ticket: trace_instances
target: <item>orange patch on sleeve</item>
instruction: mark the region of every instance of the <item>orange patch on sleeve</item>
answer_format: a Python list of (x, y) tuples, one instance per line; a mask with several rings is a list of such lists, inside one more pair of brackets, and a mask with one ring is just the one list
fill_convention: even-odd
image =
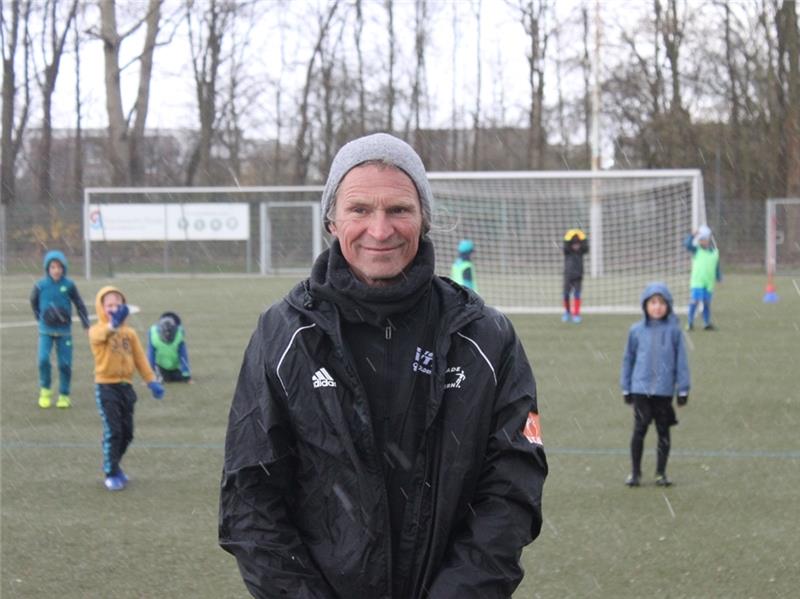
[(523, 432), (523, 434), (528, 441), (532, 444), (542, 445), (540, 422), (539, 414), (533, 412), (529, 412)]

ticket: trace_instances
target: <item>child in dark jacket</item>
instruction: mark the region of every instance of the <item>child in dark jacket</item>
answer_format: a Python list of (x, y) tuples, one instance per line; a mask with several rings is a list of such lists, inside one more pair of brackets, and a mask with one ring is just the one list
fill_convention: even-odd
[[(563, 250), (565, 258), (564, 268), (563, 295), (564, 314), (561, 321), (579, 323), (582, 319), (580, 312), (581, 308), (582, 281), (584, 269), (584, 255), (589, 251), (587, 235), (580, 229), (571, 229), (564, 235)], [(570, 304), (570, 298), (571, 294), (573, 298), (572, 308)]]
[(690, 388), (690, 376), (687, 355), (679, 322), (672, 309), (672, 296), (664, 283), (650, 283), (640, 297), (645, 318), (631, 326), (622, 363), (620, 383), (625, 403), (634, 406), (634, 428), (630, 443), (632, 471), (625, 483), (631, 487), (639, 487), (641, 476), (641, 462), (645, 435), (650, 424), (654, 420), (658, 436), (656, 478), (656, 485), (667, 486), (672, 484), (665, 474), (671, 444), (670, 429), (677, 421), (672, 402), (673, 395), (677, 392), (677, 406), (686, 405)]
[(59, 395), (55, 406), (62, 409), (71, 407), (70, 392), (72, 356), (72, 304), (74, 304), (84, 329), (88, 329), (90, 324), (86, 307), (74, 282), (67, 277), (68, 262), (63, 252), (55, 250), (47, 253), (43, 261), (45, 277), (36, 282), (31, 292), (30, 301), (34, 316), (38, 323), (39, 340), (38, 347), (38, 360), (40, 395), (38, 401), (39, 408), (48, 409), (52, 404), (52, 371), (50, 355), (55, 344), (59, 376)]

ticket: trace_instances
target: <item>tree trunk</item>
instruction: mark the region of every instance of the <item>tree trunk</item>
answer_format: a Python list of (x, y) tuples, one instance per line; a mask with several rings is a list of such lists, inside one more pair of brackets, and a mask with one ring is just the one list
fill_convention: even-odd
[(395, 102), (394, 71), (396, 55), (396, 44), (394, 22), (394, 7), (393, 0), (385, 0), (388, 17), (389, 62), (387, 88), (387, 115), (386, 130), (390, 133), (394, 133), (394, 122), (393, 115), (395, 107)]
[(103, 43), (104, 59), (104, 70), (106, 93), (106, 106), (108, 121), (108, 156), (112, 169), (112, 184), (116, 186), (124, 186), (130, 184), (130, 180), (127, 166), (129, 161), (128, 128), (123, 110), (120, 75), (119, 56), (121, 41), (117, 28), (115, 0), (100, 0), (101, 24), (101, 35)]
[[(11, 24), (5, 30), (8, 35), (3, 52), (2, 117), (2, 140), (0, 144), (0, 198), (3, 204), (13, 204), (16, 194), (15, 167), (17, 157), (27, 122), (30, 104), (30, 81), (28, 68), (30, 51), (30, 39), (28, 31), (31, 2), (15, 2), (11, 4)], [(22, 41), (24, 52), (24, 69), (22, 85), (25, 91), (24, 102), (17, 122), (16, 107), (16, 94), (17, 90), (16, 75), (16, 55), (19, 41), (20, 21), (23, 29)]]
[(482, 5), (481, 0), (477, 0), (477, 5), (475, 10), (476, 26), (476, 45), (477, 49), (476, 56), (476, 79), (475, 110), (473, 116), (473, 139), (472, 170), (479, 170), (480, 148), (481, 99), (482, 84), (481, 79), (482, 74), (481, 61), (481, 15)]
[(415, 51), (415, 68), (411, 94), (411, 115), (414, 126), (414, 144), (424, 164), (426, 160), (426, 151), (425, 144), (421, 138), (421, 113), (422, 97), (424, 93), (425, 65), (425, 56), (427, 41), (426, 29), (427, 25), (427, 0), (415, 0), (415, 23), (414, 27)]
[(74, 46), (75, 60), (75, 113), (76, 125), (74, 155), (74, 198), (79, 201), (82, 197), (84, 184), (83, 177), (82, 115), (81, 80), (81, 63), (80, 59), (81, 39), (77, 15), (73, 23)]
[(364, 24), (362, 8), (362, 0), (355, 0), (356, 16), (356, 25), (354, 34), (357, 57), (357, 70), (358, 74), (357, 78), (358, 96), (358, 135), (363, 135), (366, 131), (366, 106), (365, 89), (363, 55), (361, 45)]
[[(49, 48), (42, 47), (42, 53), (45, 58), (44, 77), (39, 82), (42, 99), (42, 132), (39, 149), (38, 172), (38, 189), (39, 201), (43, 203), (49, 203), (53, 200), (52, 193), (51, 153), (52, 149), (52, 101), (60, 66), (60, 61), (63, 54), (66, 38), (76, 14), (78, 0), (73, 0), (65, 21), (63, 30), (58, 33), (59, 18), (57, 14), (57, 0), (49, 0), (44, 9), (44, 16), (43, 29), (49, 33), (46, 40), (49, 44)], [(43, 35), (43, 47), (45, 41)]]
[(306, 181), (311, 154), (306, 145), (306, 138), (310, 126), (309, 101), (313, 78), (315, 61), (320, 52), (327, 35), (333, 18), (339, 4), (339, 0), (335, 0), (329, 7), (327, 15), (321, 20), (319, 32), (306, 69), (306, 74), (299, 111), (300, 123), (295, 143), (295, 164), (294, 183), (303, 185)]
[(129, 126), (128, 121), (124, 113), (121, 88), (119, 58), (120, 48), (123, 38), (118, 32), (115, 0), (100, 0), (101, 26), (101, 34), (104, 50), (104, 72), (106, 92), (106, 107), (108, 119), (108, 158), (112, 166), (112, 183), (117, 186), (136, 185), (143, 181), (144, 165), (141, 154), (149, 100), (149, 90), (155, 46), (159, 28), (161, 0), (149, 0), (147, 13), (143, 21), (146, 25), (145, 42), (139, 58), (140, 66), (138, 89), (134, 106), (135, 118), (133, 126)]
[(590, 168), (592, 160), (591, 133), (592, 126), (591, 91), (591, 63), (589, 47), (591, 31), (590, 30), (588, 9), (585, 5), (581, 10), (583, 26), (583, 51), (582, 70), (584, 86), (583, 103), (585, 156), (585, 168)]
[(132, 130), (129, 161), (130, 178), (133, 184), (138, 185), (144, 183), (144, 149), (145, 129), (149, 103), (149, 94), (152, 72), (154, 54), (160, 23), (160, 9), (163, 0), (149, 0), (148, 11), (145, 19), (146, 27), (145, 39), (140, 59), (140, 72), (135, 107), (135, 117)]
[(734, 198), (741, 198), (741, 186), (742, 169), (741, 145), (740, 100), (738, 94), (738, 76), (735, 59), (735, 51), (732, 41), (731, 18), (731, 7), (726, 1), (723, 5), (724, 14), (725, 57), (729, 81), (730, 123), (729, 121), (731, 145), (733, 153), (733, 161), (731, 193)]
[(784, 0), (780, 11), (782, 15), (781, 22), (785, 50), (788, 64), (787, 81), (786, 87), (787, 91), (785, 119), (783, 129), (785, 136), (786, 185), (786, 197), (800, 197), (800, 70), (799, 66), (800, 46), (800, 33), (798, 29), (798, 20), (795, 0)]
[(200, 128), (200, 133), (196, 148), (197, 158), (189, 163), (186, 177), (187, 185), (192, 185), (197, 177), (201, 184), (209, 185), (213, 183), (211, 163), (212, 144), (216, 130), (217, 110), (217, 81), (221, 60), (222, 42), (229, 25), (232, 9), (227, 5), (221, 6), (217, 0), (211, 0), (202, 18), (205, 31), (205, 36), (202, 30), (195, 36), (192, 17), (197, 10), (195, 6), (186, 4), (186, 18), (189, 30), (190, 45)]

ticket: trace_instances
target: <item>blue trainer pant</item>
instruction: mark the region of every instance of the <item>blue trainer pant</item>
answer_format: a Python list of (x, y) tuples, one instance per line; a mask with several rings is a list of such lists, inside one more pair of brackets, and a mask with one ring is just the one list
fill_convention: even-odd
[(691, 288), (691, 298), (689, 306), (688, 322), (691, 326), (694, 321), (698, 304), (702, 302), (703, 306), (702, 315), (704, 324), (706, 325), (710, 324), (711, 316), (711, 304), (713, 293), (704, 288)]
[(59, 375), (59, 394), (70, 395), (72, 352), (72, 335), (54, 335), (40, 334), (39, 339), (38, 352), (39, 383), (41, 388), (50, 389), (52, 381), (52, 369), (50, 359), (50, 355), (53, 345), (56, 344), (56, 352)]
[(134, 405), (137, 399), (133, 386), (127, 383), (116, 383), (112, 384), (95, 384), (95, 391), (96, 405), (102, 421), (103, 427), (102, 447), (103, 455), (103, 470), (106, 476), (114, 476), (118, 474), (120, 469), (119, 463), (133, 439), (134, 425)]

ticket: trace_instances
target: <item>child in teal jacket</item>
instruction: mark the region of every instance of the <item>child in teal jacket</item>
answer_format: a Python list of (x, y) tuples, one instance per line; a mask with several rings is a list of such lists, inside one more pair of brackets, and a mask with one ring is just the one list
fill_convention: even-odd
[(75, 306), (83, 328), (88, 329), (90, 324), (86, 307), (74, 282), (67, 277), (68, 264), (65, 256), (62, 252), (55, 250), (45, 254), (43, 263), (45, 277), (36, 282), (31, 292), (30, 301), (34, 316), (38, 323), (39, 340), (38, 349), (38, 361), (40, 392), (38, 403), (40, 408), (46, 409), (52, 406), (52, 380), (50, 355), (55, 344), (59, 376), (59, 395), (56, 405), (59, 409), (71, 407), (70, 392), (72, 356), (72, 303)]

